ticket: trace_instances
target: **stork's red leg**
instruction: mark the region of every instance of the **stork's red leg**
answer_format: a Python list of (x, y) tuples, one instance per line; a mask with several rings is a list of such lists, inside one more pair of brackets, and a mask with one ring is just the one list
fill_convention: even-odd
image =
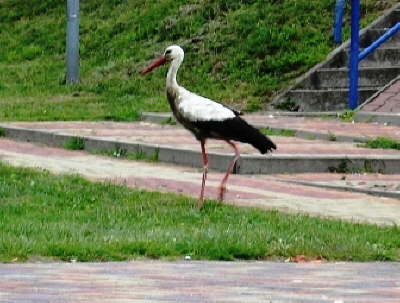
[(203, 161), (203, 169), (202, 186), (200, 196), (198, 202), (198, 206), (200, 207), (203, 205), (204, 201), (204, 193), (205, 183), (207, 175), (208, 167), (208, 156), (205, 149), (205, 144), (206, 140), (201, 140), (201, 145)]
[(228, 168), (228, 169), (220, 185), (219, 190), (219, 200), (222, 201), (223, 201), (225, 190), (226, 192), (226, 183), (230, 174), (231, 174), (236, 163), (240, 156), (240, 153), (238, 148), (236, 144), (229, 140), (224, 140), (231, 146), (232, 146), (235, 152), (235, 156)]

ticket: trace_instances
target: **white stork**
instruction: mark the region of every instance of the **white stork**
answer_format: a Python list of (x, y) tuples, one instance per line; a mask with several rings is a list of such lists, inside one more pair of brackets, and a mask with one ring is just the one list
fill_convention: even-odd
[(170, 66), (167, 74), (166, 83), (166, 87), (167, 97), (172, 111), (176, 119), (186, 128), (200, 141), (201, 145), (203, 161), (203, 172), (201, 193), (197, 205), (202, 206), (204, 202), (204, 190), (208, 167), (208, 158), (205, 146), (206, 140), (210, 138), (226, 141), (235, 150), (235, 155), (219, 187), (219, 201), (223, 200), (227, 180), (235, 165), (240, 156), (239, 150), (237, 146), (233, 141), (238, 141), (250, 144), (264, 154), (277, 148), (275, 144), (258, 130), (253, 127), (240, 117), (241, 113), (224, 105), (209, 99), (202, 97), (187, 90), (178, 84), (176, 78), (178, 70), (184, 58), (184, 52), (182, 48), (176, 45), (172, 45), (167, 48), (162, 56), (155, 59), (150, 65), (140, 72), (141, 75), (145, 75), (157, 67), (170, 61)]

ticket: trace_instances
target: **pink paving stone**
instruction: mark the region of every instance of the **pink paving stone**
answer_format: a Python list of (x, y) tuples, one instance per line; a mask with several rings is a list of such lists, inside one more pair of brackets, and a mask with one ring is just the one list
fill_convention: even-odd
[(363, 107), (363, 110), (366, 111), (376, 111), (378, 110), (380, 106), (371, 102), (372, 103), (369, 103)]
[[(139, 129), (137, 128), (147, 129), (153, 127), (157, 128), (160, 126), (155, 124), (142, 122), (137, 123), (121, 122), (110, 122), (105, 122), (15, 122), (11, 123), (13, 126), (25, 128), (40, 129), (56, 130), (71, 129), (107, 129)], [(164, 128), (174, 128), (174, 126), (167, 125), (163, 125)]]
[(389, 103), (387, 103), (379, 108), (380, 109), (374, 111), (378, 112), (382, 112), (391, 113), (393, 112), (393, 104), (392, 104), (388, 102)]
[[(232, 176), (229, 180), (229, 185), (234, 185), (257, 189), (262, 189), (267, 191), (280, 193), (303, 197), (326, 199), (354, 199), (359, 198), (363, 196), (363, 194), (352, 193), (348, 192), (340, 192), (332, 190), (323, 189), (294, 184), (289, 184), (273, 180), (269, 178), (265, 180), (262, 176), (257, 179), (253, 179), (246, 177), (236, 176)], [(210, 181), (211, 180), (217, 181), (215, 177), (209, 177)]]
[(381, 93), (374, 99), (373, 103), (375, 104), (384, 105), (387, 101), (389, 99), (396, 95), (396, 93), (392, 92), (386, 92), (386, 91)]
[(390, 86), (385, 90), (385, 92), (389, 92), (400, 93), (400, 79), (396, 81)]
[(400, 102), (400, 79), (395, 81), (392, 85), (387, 88), (374, 99), (363, 107), (362, 110), (370, 111), (387, 112), (393, 112), (397, 113), (400, 112), (400, 107), (396, 105)]
[[(185, 182), (173, 180), (169, 180), (160, 178), (152, 178), (148, 177), (144, 178), (136, 177), (128, 177), (120, 180), (116, 179), (115, 181), (123, 183), (129, 186), (145, 188), (155, 190), (164, 190), (168, 192), (187, 194), (191, 196), (197, 197), (200, 193), (201, 185), (201, 179), (198, 183), (190, 182)], [(229, 189), (229, 183), (227, 187), (228, 189), (225, 196), (226, 200), (245, 199), (270, 199), (271, 197), (263, 194), (253, 193), (246, 191), (242, 191)], [(218, 199), (218, 187), (212, 186), (206, 184), (205, 191), (205, 197), (212, 199)]]
[(58, 148), (46, 147), (44, 148), (38, 145), (34, 145), (30, 143), (24, 142), (18, 142), (10, 140), (4, 138), (0, 138), (0, 149), (5, 150), (12, 152), (21, 154), (25, 154), (41, 156), (58, 157), (76, 157), (84, 155), (82, 152), (63, 149)]

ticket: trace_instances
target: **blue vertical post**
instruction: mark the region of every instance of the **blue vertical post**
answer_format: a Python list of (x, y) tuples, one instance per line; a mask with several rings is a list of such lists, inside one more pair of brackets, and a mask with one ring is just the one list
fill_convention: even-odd
[(359, 30), (360, 8), (360, 0), (351, 0), (351, 38), (350, 55), (349, 76), (350, 80), (349, 101), (349, 109), (354, 110), (358, 105), (358, 101), (359, 97), (358, 90), (358, 67), (359, 59), (358, 61), (359, 51)]
[(66, 47), (66, 83), (68, 84), (77, 83), (79, 80), (79, 0), (67, 0), (67, 24)]
[(344, 12), (346, 0), (336, 0), (335, 12), (335, 16), (333, 34), (333, 38), (335, 43), (341, 43), (342, 41), (342, 29)]

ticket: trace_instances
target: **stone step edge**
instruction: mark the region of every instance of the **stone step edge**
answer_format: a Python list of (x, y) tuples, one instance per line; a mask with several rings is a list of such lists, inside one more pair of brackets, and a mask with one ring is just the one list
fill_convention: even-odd
[[(336, 154), (326, 155), (300, 154), (296, 155), (288, 154), (249, 155), (243, 154), (237, 163), (234, 173), (241, 174), (263, 174), (296, 173), (338, 172), (343, 173), (375, 172), (389, 174), (400, 174), (400, 155), (340, 155)], [(124, 150), (130, 153), (140, 153), (151, 159), (162, 162), (185, 166), (202, 168), (200, 146), (198, 151), (187, 149), (179, 149), (165, 145), (149, 144), (138, 142), (128, 142), (84, 136), (84, 150), (91, 153), (110, 152)], [(5, 137), (15, 140), (43, 144), (48, 146), (61, 147), (71, 138), (76, 138), (76, 136), (50, 132), (50, 131), (13, 127), (8, 125), (0, 124)], [(209, 155), (209, 168), (218, 171), (225, 171), (232, 160), (233, 154), (216, 153), (212, 151)]]

